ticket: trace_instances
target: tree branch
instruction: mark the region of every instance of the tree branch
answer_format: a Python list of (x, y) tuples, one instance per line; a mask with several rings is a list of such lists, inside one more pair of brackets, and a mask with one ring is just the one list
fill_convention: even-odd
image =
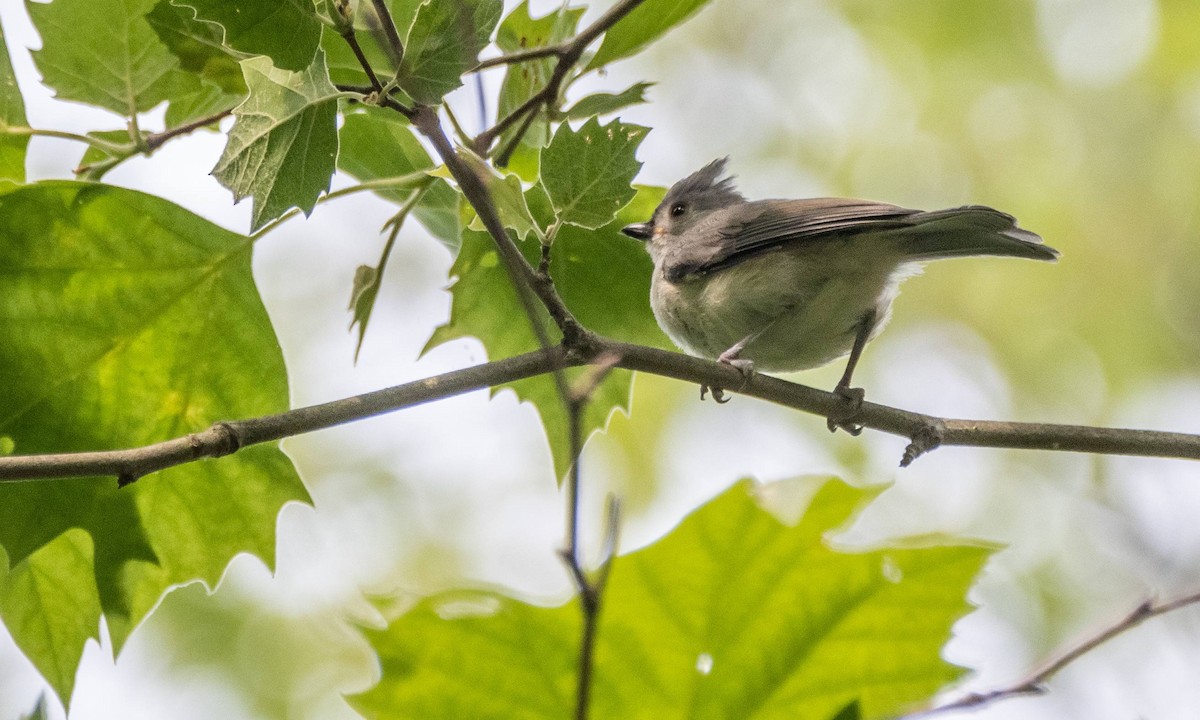
[(398, 34), (398, 29), (384, 0), (373, 0), (373, 5), (380, 22), (384, 34), (387, 41), (393, 64), (398, 69), (403, 59), (404, 51), (403, 43)]
[(614, 498), (610, 498), (605, 531), (604, 546), (605, 554), (602, 558), (599, 571), (595, 578), (589, 576), (579, 538), (581, 470), (580, 462), (584, 440), (583, 431), (583, 414), (597, 387), (621, 359), (612, 352), (597, 357), (590, 372), (581, 377), (569, 391), (566, 398), (568, 416), (570, 453), (572, 460), (566, 484), (567, 512), (567, 527), (566, 544), (560, 555), (567, 566), (578, 591), (583, 625), (578, 656), (578, 667), (575, 720), (587, 720), (589, 713), (595, 651), (595, 642), (603, 596), (610, 570), (616, 554), (617, 538), (619, 531), (619, 505)]
[(429, 139), (496, 244), (501, 258), (543, 347), (549, 345), (544, 329), (538, 319), (539, 315), (530, 298), (530, 292), (536, 295), (562, 333), (567, 347), (578, 348), (587, 345), (589, 333), (579, 324), (551, 284), (538, 278), (534, 271), (506, 232), (484, 183), (457, 153), (443, 129), (434, 110), (427, 107), (418, 107), (411, 117), (414, 126)]
[[(591, 352), (553, 347), (365, 394), (269, 416), (221, 423), (198, 433), (134, 449), (94, 452), (0, 457), (0, 481), (40, 480), (73, 477), (115, 476), (130, 479), (201, 458), (224, 456), (243, 447), (316, 431), (468, 392), (581, 365), (610, 362), (596, 358), (617, 355), (616, 367), (670, 377), (690, 383), (734, 387), (745, 380), (739, 371), (721, 363), (592, 336)], [(940, 418), (865, 401), (858, 421), (868, 428), (910, 438), (933, 425), (945, 428), (942, 445), (1080, 452), (1200, 460), (1200, 435), (1157, 431), (1049, 424)], [(823, 417), (846, 401), (839, 395), (764, 375), (753, 376), (738, 393)]]
[(1046, 692), (1045, 684), (1066, 667), (1086, 654), (1115, 637), (1135, 628), (1147, 620), (1200, 602), (1200, 593), (1195, 593), (1170, 601), (1156, 604), (1148, 599), (1121, 620), (1094, 636), (1069, 649), (1023, 680), (1007, 687), (980, 693), (970, 693), (957, 700), (945, 704), (902, 716), (901, 720), (916, 720), (952, 711), (976, 709), (997, 701), (1019, 696), (1040, 695)]
[(320, 430), (413, 406), (549, 372), (566, 365), (565, 352), (558, 348), (550, 348), (360, 395), (262, 417), (218, 423), (201, 432), (133, 449), (95, 452), (0, 457), (0, 481), (51, 479), (73, 477), (116, 476), (121, 484), (127, 484), (147, 474), (199, 459), (228, 455), (244, 447)]

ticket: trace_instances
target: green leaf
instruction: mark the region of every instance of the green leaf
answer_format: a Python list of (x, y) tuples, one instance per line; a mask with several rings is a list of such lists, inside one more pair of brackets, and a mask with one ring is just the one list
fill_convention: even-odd
[[(532, 18), (529, 13), (528, 0), (524, 0), (505, 17), (497, 31), (496, 43), (503, 52), (508, 53), (556, 44), (574, 35), (585, 9), (564, 6), (540, 18)], [(507, 116), (544, 88), (549, 80), (556, 62), (556, 58), (546, 58), (508, 65), (502, 84), (498, 102), (497, 117), (502, 118)], [(544, 108), (538, 111), (538, 117), (528, 128), (522, 140), (522, 145), (535, 148), (543, 147), (549, 140), (549, 127)], [(499, 147), (506, 147), (521, 127), (518, 123), (499, 136)]]
[(252, 226), (256, 230), (294, 206), (310, 214), (320, 193), (328, 190), (336, 162), (338, 143), (336, 123), (338, 90), (328, 81), (323, 54), (318, 53), (312, 65), (302, 73), (275, 68), (268, 58), (256, 57), (241, 62), (250, 97), (233, 112), (237, 119), (229, 135), (229, 141), (213, 172), (215, 178), (234, 193), (235, 202), (252, 195), (254, 204)]
[(585, 119), (590, 117), (611, 114), (632, 105), (644, 103), (646, 90), (651, 87), (654, 83), (640, 82), (617, 94), (601, 93), (585, 96), (565, 112), (568, 119)]
[(145, 18), (159, 38), (179, 61), (181, 70), (196, 79), (190, 84), (181, 83), (171, 96), (167, 116), (167, 125), (173, 127), (236, 105), (245, 96), (247, 91), (238, 59), (230, 50), (221, 44), (222, 32), (219, 26), (196, 19), (192, 10), (171, 4), (170, 0), (161, 0)]
[(374, 267), (363, 265), (356, 269), (349, 308), (353, 313), (351, 329), (357, 325), (359, 330), (354, 359), (357, 361), (386, 267), (389, 258), (400, 230), (412, 209), (414, 201), (419, 201), (419, 196), (408, 200), (398, 214), (388, 221), (392, 227), (378, 263)]
[[(0, 433), (9, 437), (18, 453), (74, 452), (135, 447), (201, 430), (218, 421), (269, 414), (287, 410), (288, 392), (282, 354), (251, 276), (251, 242), (164, 200), (133, 191), (98, 184), (60, 181), (29, 185), (0, 195), (0, 267), (6, 268), (0, 298)], [(234, 555), (248, 552), (273, 565), (276, 517), (285, 502), (309, 499), (289, 460), (273, 445), (255, 445), (218, 461), (188, 463), (144, 478), (121, 490), (110, 477), (0, 484), (0, 540), (15, 573), (45, 574), (39, 552), (73, 529), (86, 532), (95, 551), (84, 575), (72, 569), (67, 600), (45, 603), (27, 592), (0, 609), (7, 626), (38, 668), (55, 667), (56, 687), (62, 692), (69, 665), (78, 661), (78, 634), (55, 636), (52, 645), (40, 644), (39, 625), (68, 624), (95, 631), (95, 619), (102, 610), (114, 645), (117, 649), (171, 586), (202, 580), (213, 588)], [(99, 602), (81, 600), (92, 585)]]
[(382, 276), (385, 260), (381, 260), (378, 266), (360, 265), (356, 270), (351, 293), (351, 298), (348, 308), (353, 314), (351, 329), (357, 325), (359, 329), (359, 334), (355, 350), (355, 361), (357, 361), (381, 283)]
[[(643, 248), (618, 232), (625, 224), (647, 218), (662, 197), (663, 189), (644, 189), (613, 223), (596, 232), (564, 225), (551, 249), (551, 272), (560, 295), (584, 325), (603, 334), (632, 342), (670, 347), (650, 312), (648, 299), (652, 265)], [(469, 230), (463, 232), (463, 245), (451, 269), (453, 302), (449, 321), (434, 332), (425, 350), (458, 337), (472, 336), (481, 340), (492, 360), (536, 349), (537, 342), (489, 235)], [(556, 476), (561, 479), (571, 463), (565, 413), (552, 377), (542, 376), (507, 385), (538, 409), (550, 443)], [(605, 426), (613, 409), (628, 410), (631, 374), (618, 370), (610, 374), (597, 390), (584, 416), (584, 437)], [(528, 204), (536, 218), (550, 212), (544, 194), (535, 188), (527, 194)], [(535, 243), (522, 243), (522, 249), (531, 263), (537, 264), (541, 248)], [(570, 370), (567, 375), (574, 378), (581, 370)]]
[(239, 52), (270, 57), (275, 67), (292, 71), (303, 71), (312, 65), (320, 39), (322, 26), (316, 14), (312, 0), (174, 0), (175, 4), (193, 8), (198, 19), (220, 25), (223, 30), (223, 43)]
[[(515, 231), (518, 238), (523, 240), (532, 232), (536, 232), (537, 228), (526, 201), (522, 184), (520, 178), (513, 174), (498, 174), (490, 164), (468, 149), (459, 149), (459, 155), (483, 183), (488, 190), (493, 203), (504, 227)], [(481, 220), (476, 215), (469, 224), (470, 229), (479, 231), (485, 229)]]
[(25, 160), (29, 137), (25, 135), (9, 135), (4, 131), (13, 127), (25, 128), (28, 123), (25, 114), (23, 99), (12, 68), (2, 27), (0, 27), (0, 181), (11, 180), (22, 184), (25, 180)]
[(542, 182), (561, 221), (589, 228), (597, 228), (609, 223), (616, 213), (632, 199), (635, 193), (630, 184), (642, 165), (635, 158), (636, 150), (648, 132), (647, 128), (614, 120), (608, 126), (601, 126), (597, 118), (591, 118), (576, 132), (566, 122), (558, 128), (550, 145), (542, 151), (541, 162)]
[[(659, 542), (616, 560), (607, 587), (595, 654), (592, 711), (597, 718), (830, 718), (858, 698), (863, 718), (887, 717), (927, 698), (962, 672), (939, 657), (954, 622), (969, 609), (965, 594), (990, 551), (965, 546), (841, 553), (829, 549), (823, 537), (843, 524), (871, 493), (832, 480), (818, 490), (800, 524), (788, 527), (753, 501), (751, 484), (743, 482), (696, 511)], [(577, 600), (560, 607), (536, 607), (491, 592), (457, 593), (428, 598), (382, 631), (367, 633), (380, 658), (384, 677), (376, 687), (350, 699), (356, 709), (380, 717), (518, 717), (530, 720), (568, 717), (572, 714), (580, 620)], [(776, 492), (779, 486), (766, 486), (758, 492)]]
[(222, 32), (219, 26), (196, 19), (192, 10), (174, 5), (168, 0), (160, 0), (146, 18), (154, 32), (178, 60), (183, 71), (201, 76), (228, 95), (240, 96), (247, 92), (238, 56), (222, 44)]
[(849, 703), (834, 715), (830, 720), (861, 720), (861, 713), (859, 701), (856, 699)]
[(87, 640), (94, 637), (99, 642), (100, 605), (93, 569), (93, 550), (91, 537), (84, 530), (70, 529), (16, 566), (0, 583), (0, 614), (19, 648), (31, 660), (48, 683), (68, 708), (78, 666)]
[(496, 26), (503, 8), (501, 0), (431, 0), (420, 7), (408, 36), (403, 59), (398, 74), (401, 88), (417, 102), (430, 105), (439, 103), (445, 94), (461, 85), (461, 76), (476, 64), (479, 52), (489, 43), (492, 31)]
[(586, 68), (593, 69), (635, 54), (675, 26), (685, 21), (710, 0), (646, 0), (607, 31), (599, 49)]
[[(340, 142), (338, 169), (363, 182), (434, 169), (435, 164), (407, 124), (397, 113), (376, 109), (346, 114), (339, 134)], [(441, 179), (435, 179), (425, 192), (414, 211), (414, 215), (430, 233), (455, 253), (459, 246), (458, 192)], [(389, 188), (376, 190), (376, 194), (398, 204), (406, 203), (413, 190)]]
[[(56, 97), (100, 106), (125, 116), (131, 116), (150, 109), (169, 97), (178, 79), (178, 61), (159, 39), (145, 18), (158, 0), (56, 0), (50, 3), (26, 1), (26, 7), (43, 40), (43, 48), (32, 54), (45, 83), (56, 90)], [(103, 28), (102, 32), (81, 32), (81, 28)]]

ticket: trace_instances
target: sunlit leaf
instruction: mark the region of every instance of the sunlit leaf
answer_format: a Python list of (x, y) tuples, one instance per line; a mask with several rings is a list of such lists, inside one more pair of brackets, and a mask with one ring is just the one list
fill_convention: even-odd
[(603, 127), (596, 118), (590, 118), (577, 132), (565, 123), (560, 126), (550, 144), (542, 152), (541, 161), (542, 183), (561, 221), (589, 228), (598, 228), (610, 222), (616, 213), (634, 197), (635, 192), (631, 184), (641, 166), (635, 157), (636, 150), (647, 134), (648, 128), (614, 121)]
[[(97, 105), (127, 116), (150, 109), (167, 98), (178, 80), (178, 60), (159, 39), (145, 17), (154, 7), (158, 0), (89, 0), (85, 2), (58, 0), (48, 3), (26, 1), (26, 7), (42, 38), (43, 47), (32, 54), (45, 83), (55, 89), (57, 98)], [(81, 32), (81, 28), (103, 28), (104, 32)]]
[(214, 177), (234, 193), (235, 202), (252, 195), (254, 204), (252, 226), (255, 230), (294, 206), (309, 214), (321, 192), (327, 191), (335, 168), (338, 144), (336, 123), (338, 90), (328, 81), (322, 53), (318, 53), (313, 64), (303, 73), (277, 69), (264, 57), (251, 58), (242, 62), (249, 98), (233, 112), (236, 118), (223, 154), (213, 171)]
[[(201, 430), (217, 421), (275, 413), (287, 409), (288, 394), (282, 354), (251, 275), (251, 243), (167, 201), (133, 191), (90, 183), (46, 182), (0, 194), (0, 263), (6, 275), (0, 290), (0, 431), (19, 453), (73, 452), (134, 447)], [(78, 657), (79, 632), (66, 633), (52, 645), (38, 644), (39, 621), (95, 629), (95, 619), (102, 610), (113, 645), (118, 649), (170, 586), (200, 580), (213, 587), (235, 554), (250, 553), (273, 565), (276, 518), (283, 503), (308, 497), (288, 459), (275, 446), (257, 445), (217, 461), (190, 463), (148, 476), (121, 490), (111, 477), (0, 484), (0, 540), (15, 573), (40, 573), (40, 552), (73, 528), (87, 532), (95, 555), (84, 576), (71, 575), (70, 597), (79, 600), (92, 585), (99, 602), (57, 600), (48, 606), (27, 591), (0, 609), (13, 636), (38, 667), (55, 667), (56, 689), (63, 690), (67, 662)]]
[(269, 56), (277, 68), (301, 72), (312, 64), (321, 37), (321, 26), (312, 0), (174, 0), (175, 4), (193, 8), (197, 18), (219, 25), (223, 30), (224, 44), (243, 53)]
[(0, 580), (0, 614), (17, 644), (63, 701), (68, 704), (74, 687), (76, 673), (87, 639), (99, 639), (100, 604), (93, 567), (92, 539), (85, 531), (72, 528), (42, 547)]
[[(964, 597), (990, 551), (979, 547), (949, 546), (842, 553), (829, 549), (824, 536), (842, 525), (871, 494), (832, 480), (819, 489), (798, 525), (788, 526), (754, 502), (751, 483), (740, 484), (699, 509), (658, 542), (616, 560), (606, 589), (596, 648), (591, 710), (597, 718), (831, 718), (857, 703), (864, 718), (896, 715), (962, 674), (940, 657), (953, 623), (970, 609)], [(350, 700), (358, 710), (380, 716), (562, 718), (573, 714), (580, 628), (577, 601), (558, 607), (537, 607), (491, 592), (457, 592), (426, 599), (382, 631), (367, 633), (380, 657), (383, 676), (378, 686)]]

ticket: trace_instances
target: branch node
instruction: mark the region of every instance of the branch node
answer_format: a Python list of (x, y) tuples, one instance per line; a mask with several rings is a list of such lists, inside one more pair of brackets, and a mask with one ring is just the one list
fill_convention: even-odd
[(224, 422), (218, 422), (211, 427), (215, 435), (215, 441), (212, 457), (220, 457), (237, 452), (242, 446), (242, 442), (238, 433), (231, 424)]
[(597, 335), (583, 326), (572, 318), (565, 318), (560, 320), (560, 328), (563, 334), (562, 345), (568, 362), (581, 364), (590, 362), (605, 349), (603, 343)]
[(136, 482), (143, 475), (132, 471), (127, 471), (119, 474), (117, 478), (117, 483), (118, 489), (121, 489)]
[(945, 423), (940, 419), (927, 417), (911, 436), (909, 444), (906, 448), (900, 463), (900, 467), (907, 467), (919, 457), (935, 449), (941, 445), (945, 435)]

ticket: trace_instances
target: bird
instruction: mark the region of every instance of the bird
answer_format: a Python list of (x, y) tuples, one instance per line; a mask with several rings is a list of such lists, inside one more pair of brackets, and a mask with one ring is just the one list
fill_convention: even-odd
[[(736, 367), (747, 380), (757, 371), (790, 372), (820, 367), (842, 357), (849, 358), (834, 391), (848, 402), (846, 412), (828, 418), (828, 429), (861, 433), (862, 426), (851, 422), (863, 403), (865, 391), (850, 384), (865, 345), (879, 334), (890, 318), (892, 303), (903, 280), (917, 273), (926, 261), (969, 256), (1004, 256), (1056, 262), (1059, 252), (1043, 243), (1041, 236), (1019, 227), (1014, 216), (979, 204), (927, 212), (869, 200), (827, 197), (819, 198), (746, 200), (726, 173), (727, 158), (719, 158), (671, 186), (647, 222), (626, 225), (621, 232), (644, 243), (654, 265), (649, 304), (658, 323), (674, 343), (689, 354)], [(722, 388), (711, 387), (714, 401), (728, 402)], [(701, 400), (710, 388), (701, 385)]]

